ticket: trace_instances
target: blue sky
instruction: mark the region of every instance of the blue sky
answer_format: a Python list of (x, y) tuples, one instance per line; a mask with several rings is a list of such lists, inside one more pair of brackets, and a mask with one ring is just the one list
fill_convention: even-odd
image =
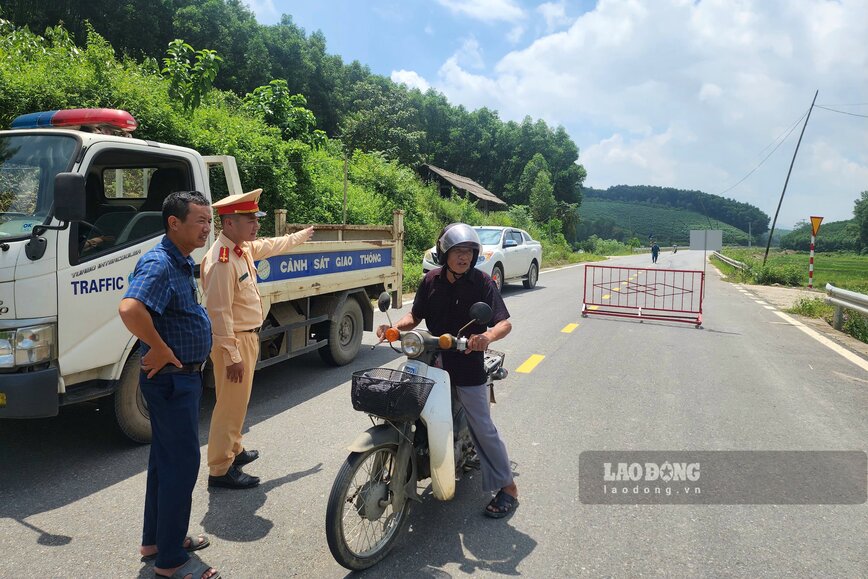
[(521, 0), (256, 0), (247, 2), (261, 24), (275, 24), (284, 12), (309, 33), (322, 30), (330, 53), (368, 65), (373, 72), (424, 90), (431, 87), (471, 110), (484, 106), (497, 110), (503, 120), (520, 120), (526, 115), (565, 127), (580, 149), (580, 161), (588, 171), (587, 186), (603, 188), (618, 184), (670, 186), (704, 191), (752, 203), (773, 217), (801, 127), (799, 123), (819, 88), (818, 104), (839, 112), (814, 108), (787, 189), (777, 226), (787, 228), (813, 214), (831, 221), (852, 218), (853, 203), (868, 186), (868, 46), (864, 39), (864, 25), (868, 20), (868, 0), (608, 0), (536, 1)]

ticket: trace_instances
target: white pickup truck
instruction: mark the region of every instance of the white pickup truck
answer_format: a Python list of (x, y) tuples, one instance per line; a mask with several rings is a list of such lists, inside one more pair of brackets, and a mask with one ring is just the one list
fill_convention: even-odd
[[(475, 267), (490, 275), (500, 291), (507, 281), (521, 279), (525, 288), (531, 289), (536, 285), (542, 260), (542, 247), (540, 243), (532, 239), (528, 233), (523, 230), (511, 227), (475, 226), (474, 228), (478, 234), (483, 247)], [(436, 257), (436, 247), (432, 247), (423, 255), (423, 272), (439, 267)]]
[[(151, 434), (147, 408), (138, 388), (139, 368), (138, 343), (122, 323), (116, 312), (138, 258), (158, 243), (164, 234), (161, 210), (163, 199), (174, 190), (199, 190), (212, 200), (215, 192), (242, 193), (234, 157), (225, 156), (203, 157), (192, 149), (130, 138), (137, 121), (123, 110), (79, 109), (22, 115), (13, 122), (12, 130), (0, 131), (0, 419), (57, 416), (60, 406), (103, 398), (124, 434), (135, 441), (148, 442)], [(363, 330), (373, 329), (372, 299), (385, 290), (393, 294), (393, 304), (401, 305), (403, 246), (403, 213), (398, 211), (390, 225), (317, 225), (312, 241), (256, 264), (265, 317), (260, 335), (263, 350), (256, 369), (317, 349), (329, 364), (341, 365), (350, 362), (359, 350)], [(285, 224), (285, 210), (276, 210), (276, 231), (280, 234), (307, 226)], [(214, 238), (192, 254), (198, 263)]]

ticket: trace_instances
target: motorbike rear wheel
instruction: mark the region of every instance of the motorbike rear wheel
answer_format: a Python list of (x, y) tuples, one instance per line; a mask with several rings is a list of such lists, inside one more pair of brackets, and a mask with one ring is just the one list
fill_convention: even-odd
[(410, 500), (406, 500), (396, 511), (387, 486), (396, 469), (397, 445), (373, 448), (359, 454), (355, 452), (350, 454), (335, 479), (328, 502), (326, 516), (326, 537), (332, 555), (339, 564), (350, 570), (361, 570), (373, 566), (387, 555), (406, 528), (409, 516)]

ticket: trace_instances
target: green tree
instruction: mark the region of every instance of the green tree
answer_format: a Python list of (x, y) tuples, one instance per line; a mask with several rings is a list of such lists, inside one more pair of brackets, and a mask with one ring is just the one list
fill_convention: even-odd
[(558, 200), (556, 202), (555, 215), (562, 224), (562, 231), (566, 239), (571, 243), (575, 242), (577, 238), (577, 232), (579, 224), (579, 205)]
[(243, 102), (244, 109), (253, 114), (260, 116), (266, 123), (280, 128), (282, 136), (286, 140), (296, 139), (317, 147), (322, 146), (325, 142), (325, 132), (315, 129), (316, 119), (313, 113), (306, 108), (306, 99), (300, 94), (291, 95), (289, 91), (285, 80), (273, 80), (267, 85), (256, 88), (253, 92), (246, 95)]
[(383, 153), (386, 158), (399, 161), (404, 164), (415, 164), (419, 158), (420, 145), (424, 132), (415, 129), (413, 119), (415, 112), (409, 105), (407, 94), (393, 83), (383, 80), (385, 82), (362, 81), (355, 86), (354, 110), (345, 116), (340, 127), (341, 138), (350, 150), (378, 151)]
[(534, 218), (538, 223), (543, 224), (549, 222), (554, 215), (556, 204), (553, 192), (553, 189), (549, 175), (547, 171), (540, 171), (536, 176), (530, 195), (530, 204), (531, 212)]
[(543, 172), (550, 178), (549, 168), (545, 159), (541, 154), (537, 153), (528, 161), (524, 168), (518, 181), (517, 187), (511, 191), (506, 200), (512, 203), (520, 203), (525, 204), (530, 202), (531, 196), (537, 181), (537, 177)]
[(215, 51), (206, 49), (195, 51), (191, 46), (179, 38), (169, 43), (168, 56), (163, 59), (165, 65), (162, 71), (168, 78), (170, 82), (168, 91), (170, 97), (181, 102), (185, 111), (191, 112), (198, 108), (204, 95), (211, 89), (222, 61)]
[(858, 240), (861, 253), (868, 253), (868, 190), (861, 192), (861, 197), (855, 202), (854, 217), (858, 232)]

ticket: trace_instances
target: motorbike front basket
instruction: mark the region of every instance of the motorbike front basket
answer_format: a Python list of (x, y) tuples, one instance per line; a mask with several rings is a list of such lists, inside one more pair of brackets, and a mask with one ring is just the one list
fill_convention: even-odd
[(353, 409), (393, 421), (413, 421), (419, 418), (434, 384), (432, 379), (387, 368), (374, 368), (355, 372), (352, 376), (351, 395)]

